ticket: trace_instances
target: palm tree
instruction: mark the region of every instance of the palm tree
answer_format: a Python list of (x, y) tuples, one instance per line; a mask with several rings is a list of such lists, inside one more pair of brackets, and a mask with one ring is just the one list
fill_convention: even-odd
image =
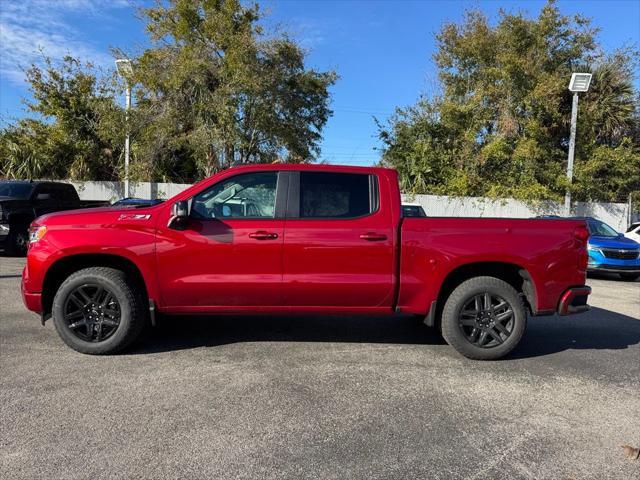
[(636, 112), (638, 99), (635, 94), (632, 82), (632, 76), (627, 67), (614, 59), (601, 64), (593, 71), (592, 85), (586, 97), (585, 114), (585, 120), (588, 116), (589, 120), (588, 124), (597, 143), (617, 146), (625, 136), (629, 136), (633, 134), (637, 120)]

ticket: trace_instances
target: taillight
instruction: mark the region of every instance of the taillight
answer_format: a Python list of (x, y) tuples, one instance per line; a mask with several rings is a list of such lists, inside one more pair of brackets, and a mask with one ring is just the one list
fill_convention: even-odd
[(574, 237), (578, 240), (583, 243), (587, 242), (589, 238), (589, 231), (587, 227), (583, 225), (583, 226), (576, 227), (574, 231)]
[(580, 271), (585, 271), (587, 268), (589, 256), (588, 254), (587, 247), (589, 236), (589, 231), (585, 224), (581, 226), (576, 227), (574, 231), (574, 238), (576, 239), (576, 243), (578, 247), (578, 251), (577, 266)]

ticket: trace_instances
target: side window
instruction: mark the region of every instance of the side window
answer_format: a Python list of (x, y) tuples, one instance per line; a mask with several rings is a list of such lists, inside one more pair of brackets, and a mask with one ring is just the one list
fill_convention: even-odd
[[(51, 185), (47, 184), (41, 184), (37, 187), (34, 198), (41, 203), (52, 204), (58, 202), (58, 196), (55, 190)], [(45, 195), (49, 195), (47, 198), (41, 198)], [(42, 196), (39, 199), (38, 196)]]
[(274, 218), (275, 211), (276, 193), (278, 172), (258, 172), (234, 176), (215, 184), (194, 197), (192, 205), (192, 216), (205, 219), (220, 218)]
[(373, 212), (373, 197), (370, 185), (370, 176), (365, 174), (352, 174), (313, 172), (300, 172), (300, 218), (353, 218), (366, 215)]
[(61, 202), (65, 200), (65, 192), (66, 194), (64, 187), (60, 185), (52, 185), (52, 196), (57, 200), (55, 201)]
[(67, 202), (73, 202), (78, 200), (79, 198), (74, 186), (70, 184), (60, 184), (58, 187), (60, 190), (59, 194), (62, 201)]

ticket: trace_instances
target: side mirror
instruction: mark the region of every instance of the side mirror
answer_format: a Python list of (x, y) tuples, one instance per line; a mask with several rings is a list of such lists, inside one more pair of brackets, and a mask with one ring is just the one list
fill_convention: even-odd
[(189, 206), (187, 201), (178, 201), (172, 205), (172, 213), (168, 223), (168, 227), (178, 230), (184, 230), (187, 224), (189, 213)]
[(49, 200), (51, 199), (51, 195), (48, 193), (40, 193), (36, 195), (36, 200)]

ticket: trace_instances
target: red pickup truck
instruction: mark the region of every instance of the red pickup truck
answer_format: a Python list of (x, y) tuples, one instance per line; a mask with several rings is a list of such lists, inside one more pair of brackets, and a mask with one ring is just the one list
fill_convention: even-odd
[(391, 169), (312, 165), (255, 165), (228, 169), (195, 185), (160, 205), (137, 208), (102, 208), (50, 214), (36, 219), (30, 227), (30, 244), (22, 281), (22, 294), (27, 308), (40, 314), (43, 322), (52, 316), (59, 335), (72, 348), (83, 353), (103, 354), (121, 351), (137, 338), (147, 322), (155, 323), (156, 312), (169, 314), (272, 313), (392, 314), (400, 312), (424, 317), (425, 324), (440, 328), (446, 341), (469, 359), (497, 359), (514, 349), (524, 333), (527, 315), (571, 314), (586, 311), (590, 288), (585, 285), (588, 231), (583, 221), (547, 219), (402, 218), (397, 173)]

